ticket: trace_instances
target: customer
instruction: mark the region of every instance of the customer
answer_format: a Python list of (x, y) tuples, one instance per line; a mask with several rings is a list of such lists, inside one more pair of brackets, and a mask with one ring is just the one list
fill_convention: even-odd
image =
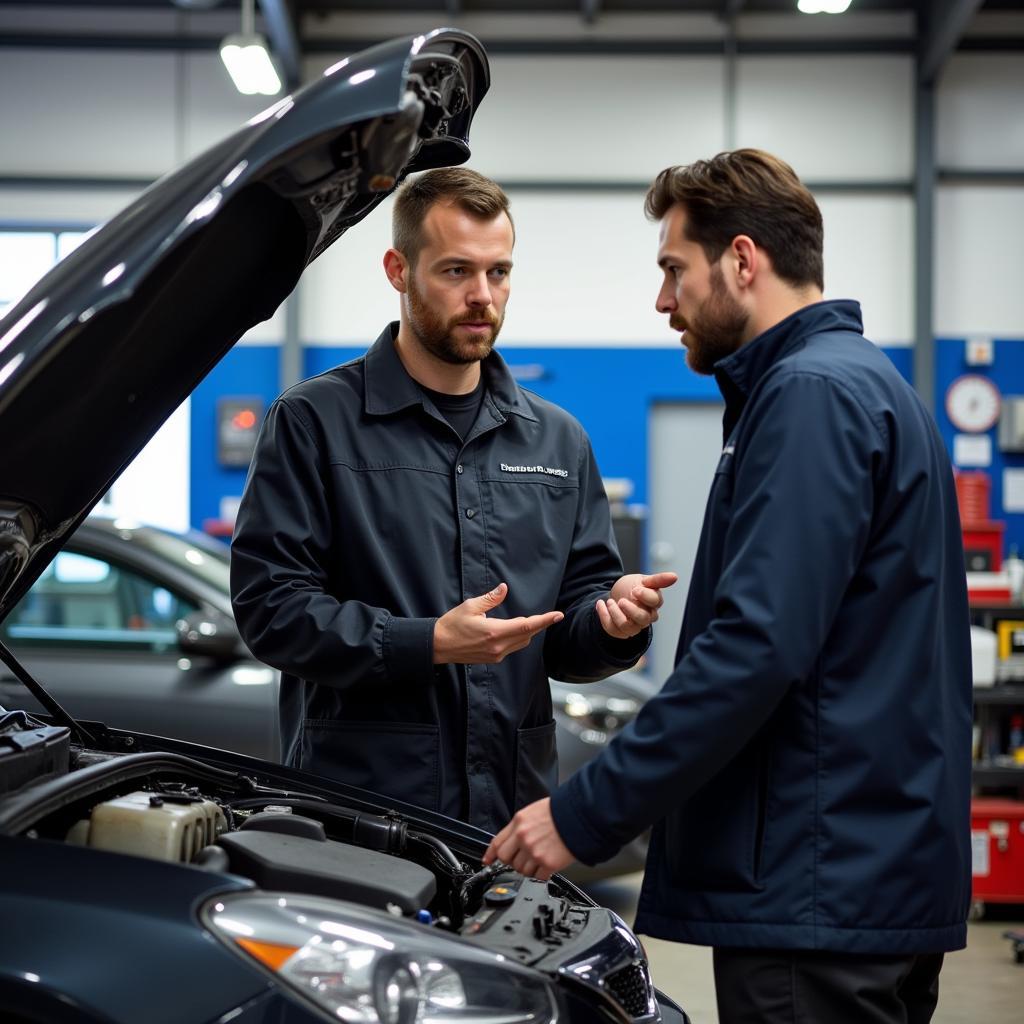
[(660, 173), (647, 195), (647, 213), (661, 223), (658, 262), (664, 276), (656, 306), (680, 332), (693, 370), (714, 375), (725, 400), (724, 445), (712, 485), (673, 674), (623, 733), (551, 797), (521, 810), (493, 841), (487, 854), (541, 878), (577, 859), (594, 864), (655, 822), (636, 926), (647, 935), (713, 946), (720, 1018), (729, 1022), (925, 1022), (933, 1012), (943, 952), (964, 946), (970, 890), (969, 806), (971, 725), (971, 661), (962, 540), (950, 465), (932, 418), (883, 353), (863, 338), (859, 305), (849, 300), (823, 301), (822, 222), (817, 204), (787, 164), (768, 154), (748, 148)]
[(383, 259), (388, 280), (401, 297), (400, 321), (387, 326), (365, 356), (292, 387), (274, 403), (263, 426), (240, 509), (232, 547), (232, 601), (243, 638), (256, 656), (281, 670), (282, 746), (288, 763), (495, 830), (518, 807), (547, 793), (558, 777), (548, 676), (588, 683), (633, 665), (645, 649), (670, 574), (624, 576), (611, 531), (609, 508), (588, 438), (570, 414), (519, 387), (494, 347), (509, 296), (514, 234), (507, 197), (495, 183), (467, 169), (428, 172), (403, 186), (394, 204), (393, 245)]

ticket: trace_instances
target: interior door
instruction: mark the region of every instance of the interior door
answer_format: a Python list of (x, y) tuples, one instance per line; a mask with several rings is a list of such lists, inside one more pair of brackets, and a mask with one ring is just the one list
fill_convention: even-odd
[(665, 604), (656, 625), (651, 659), (653, 676), (661, 683), (671, 672), (689, 583), (711, 482), (721, 454), (723, 402), (688, 402), (684, 403), (658, 403), (653, 407), (649, 430), (649, 487), (651, 496), (650, 563), (652, 572), (672, 570), (679, 574), (679, 582), (665, 593)]

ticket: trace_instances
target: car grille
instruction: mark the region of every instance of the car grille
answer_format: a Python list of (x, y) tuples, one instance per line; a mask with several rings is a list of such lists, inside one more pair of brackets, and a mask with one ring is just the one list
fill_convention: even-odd
[(631, 1017), (644, 1017), (650, 1013), (649, 999), (650, 987), (646, 970), (641, 963), (633, 963), (609, 975), (605, 980), (605, 986), (609, 992)]

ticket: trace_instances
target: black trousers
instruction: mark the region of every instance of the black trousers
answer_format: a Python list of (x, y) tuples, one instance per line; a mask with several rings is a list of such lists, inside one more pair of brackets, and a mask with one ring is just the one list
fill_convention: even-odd
[(875, 956), (818, 951), (806, 951), (715, 948), (713, 958), (717, 1001), (720, 1024), (928, 1024), (938, 999), (938, 978), (944, 955)]

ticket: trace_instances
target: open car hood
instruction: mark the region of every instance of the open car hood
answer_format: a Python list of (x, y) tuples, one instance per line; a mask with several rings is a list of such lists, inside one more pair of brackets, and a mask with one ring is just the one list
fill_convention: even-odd
[(306, 265), (383, 200), (408, 172), (465, 162), (471, 119), (490, 82), (486, 55), (480, 43), (468, 33), (443, 29), (389, 42), (340, 61), (319, 80), (275, 104), (225, 140), (159, 181), (54, 268), (0, 322), (0, 620), (30, 587), (66, 539), (167, 418), (234, 343), (255, 324), (269, 318), (293, 288)]

